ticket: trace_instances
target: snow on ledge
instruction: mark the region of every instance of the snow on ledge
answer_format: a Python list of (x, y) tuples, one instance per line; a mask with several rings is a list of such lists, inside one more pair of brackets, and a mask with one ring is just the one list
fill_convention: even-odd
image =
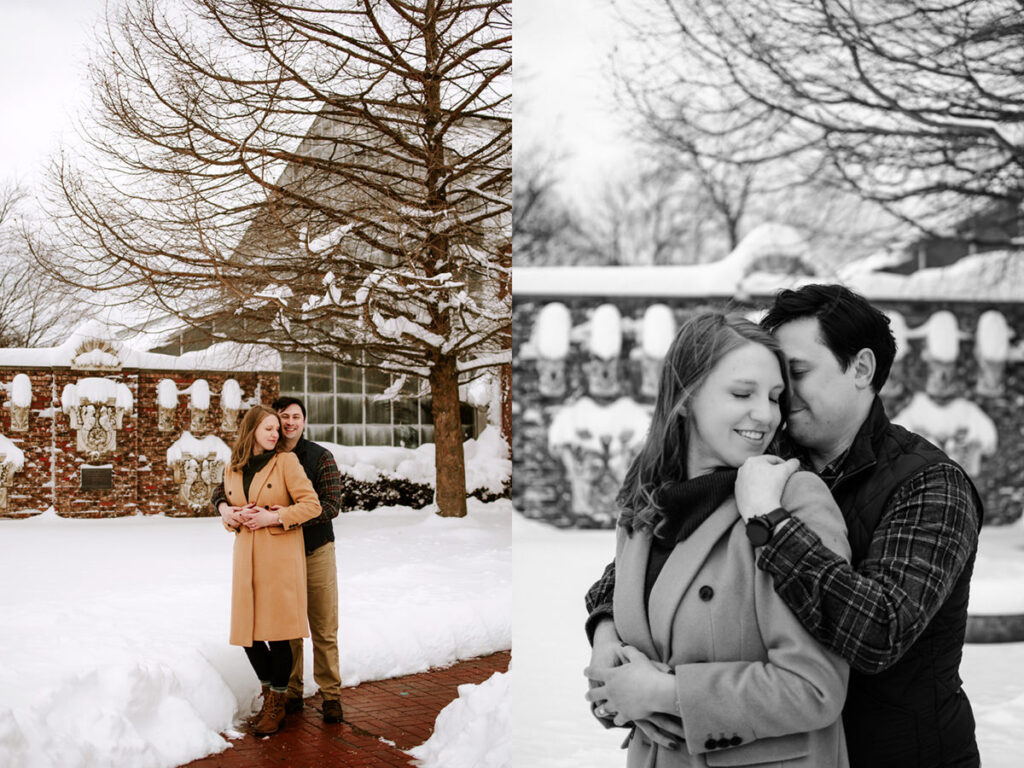
[[(177, 356), (147, 352), (130, 347), (118, 338), (112, 329), (97, 321), (88, 321), (80, 326), (60, 345), (52, 347), (0, 349), (0, 357), (5, 367), (71, 367), (72, 363), (98, 365), (109, 367), (132, 368), (175, 371), (259, 371), (276, 372), (281, 370), (281, 355), (276, 351), (265, 347), (227, 342), (221, 342), (204, 349)], [(95, 340), (105, 342), (116, 354), (107, 351), (100, 353), (95, 349), (85, 354), (78, 353), (84, 343)]]
[(11, 464), (14, 471), (20, 471), (24, 465), (24, 452), (19, 448), (8, 438), (0, 433), (0, 453), (5, 455), (4, 463)]
[(177, 461), (181, 461), (185, 453), (199, 459), (212, 453), (222, 459), (226, 465), (230, 462), (231, 450), (224, 441), (215, 435), (208, 435), (201, 439), (196, 438), (188, 431), (184, 431), (180, 438), (168, 447), (166, 455), (168, 465), (172, 465)]

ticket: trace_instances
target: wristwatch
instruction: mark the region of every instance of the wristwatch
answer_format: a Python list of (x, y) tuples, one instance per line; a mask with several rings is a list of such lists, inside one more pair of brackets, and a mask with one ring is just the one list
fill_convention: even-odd
[(753, 517), (747, 521), (745, 530), (749, 541), (755, 546), (761, 546), (769, 542), (777, 525), (792, 515), (788, 510), (780, 506), (764, 515)]

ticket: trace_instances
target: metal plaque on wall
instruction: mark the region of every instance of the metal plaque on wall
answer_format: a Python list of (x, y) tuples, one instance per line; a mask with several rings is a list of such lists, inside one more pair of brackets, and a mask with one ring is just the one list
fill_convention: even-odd
[(112, 477), (112, 466), (105, 467), (81, 467), (81, 491), (111, 490), (113, 486)]

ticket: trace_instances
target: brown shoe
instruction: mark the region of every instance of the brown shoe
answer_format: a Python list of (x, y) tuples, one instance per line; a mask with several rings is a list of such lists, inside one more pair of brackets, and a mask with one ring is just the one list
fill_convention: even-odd
[(255, 735), (260, 736), (269, 735), (276, 732), (280, 727), (285, 717), (285, 693), (270, 690), (261, 717), (254, 727), (253, 731)]
[(269, 690), (269, 685), (261, 685), (261, 708), (254, 714), (245, 719), (245, 726), (250, 729), (260, 720), (266, 707)]
[(340, 723), (343, 719), (343, 713), (341, 704), (339, 700), (328, 700), (324, 699), (322, 707), (322, 713), (324, 722), (329, 723)]
[(300, 696), (295, 696), (287, 695), (285, 703), (285, 710), (286, 714), (296, 714), (302, 711), (304, 707), (304, 699)]

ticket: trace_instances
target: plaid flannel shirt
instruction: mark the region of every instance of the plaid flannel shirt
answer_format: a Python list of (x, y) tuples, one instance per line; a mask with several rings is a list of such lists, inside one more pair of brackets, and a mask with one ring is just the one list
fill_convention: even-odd
[[(932, 465), (911, 476), (891, 495), (864, 559), (852, 566), (822, 544), (818, 537), (799, 520), (791, 519), (761, 551), (757, 565), (772, 576), (777, 592), (813, 636), (850, 663), (852, 668), (866, 674), (878, 673), (897, 661), (921, 634), (950, 593), (977, 545), (979, 522), (969, 481), (961, 469), (948, 464)], [(613, 561), (586, 595), (588, 639), (593, 640), (593, 630), (603, 618), (611, 618), (615, 575)]]
[[(302, 523), (300, 527), (305, 527), (326, 522), (337, 516), (340, 510), (340, 504), (342, 492), (342, 483), (341, 476), (336, 463), (330, 451), (325, 451), (321, 456), (317, 466), (316, 478), (312, 482), (321, 506), (321, 511), (319, 515)], [(227, 501), (223, 481), (213, 492), (210, 503), (215, 510), (219, 509), (219, 504)]]

